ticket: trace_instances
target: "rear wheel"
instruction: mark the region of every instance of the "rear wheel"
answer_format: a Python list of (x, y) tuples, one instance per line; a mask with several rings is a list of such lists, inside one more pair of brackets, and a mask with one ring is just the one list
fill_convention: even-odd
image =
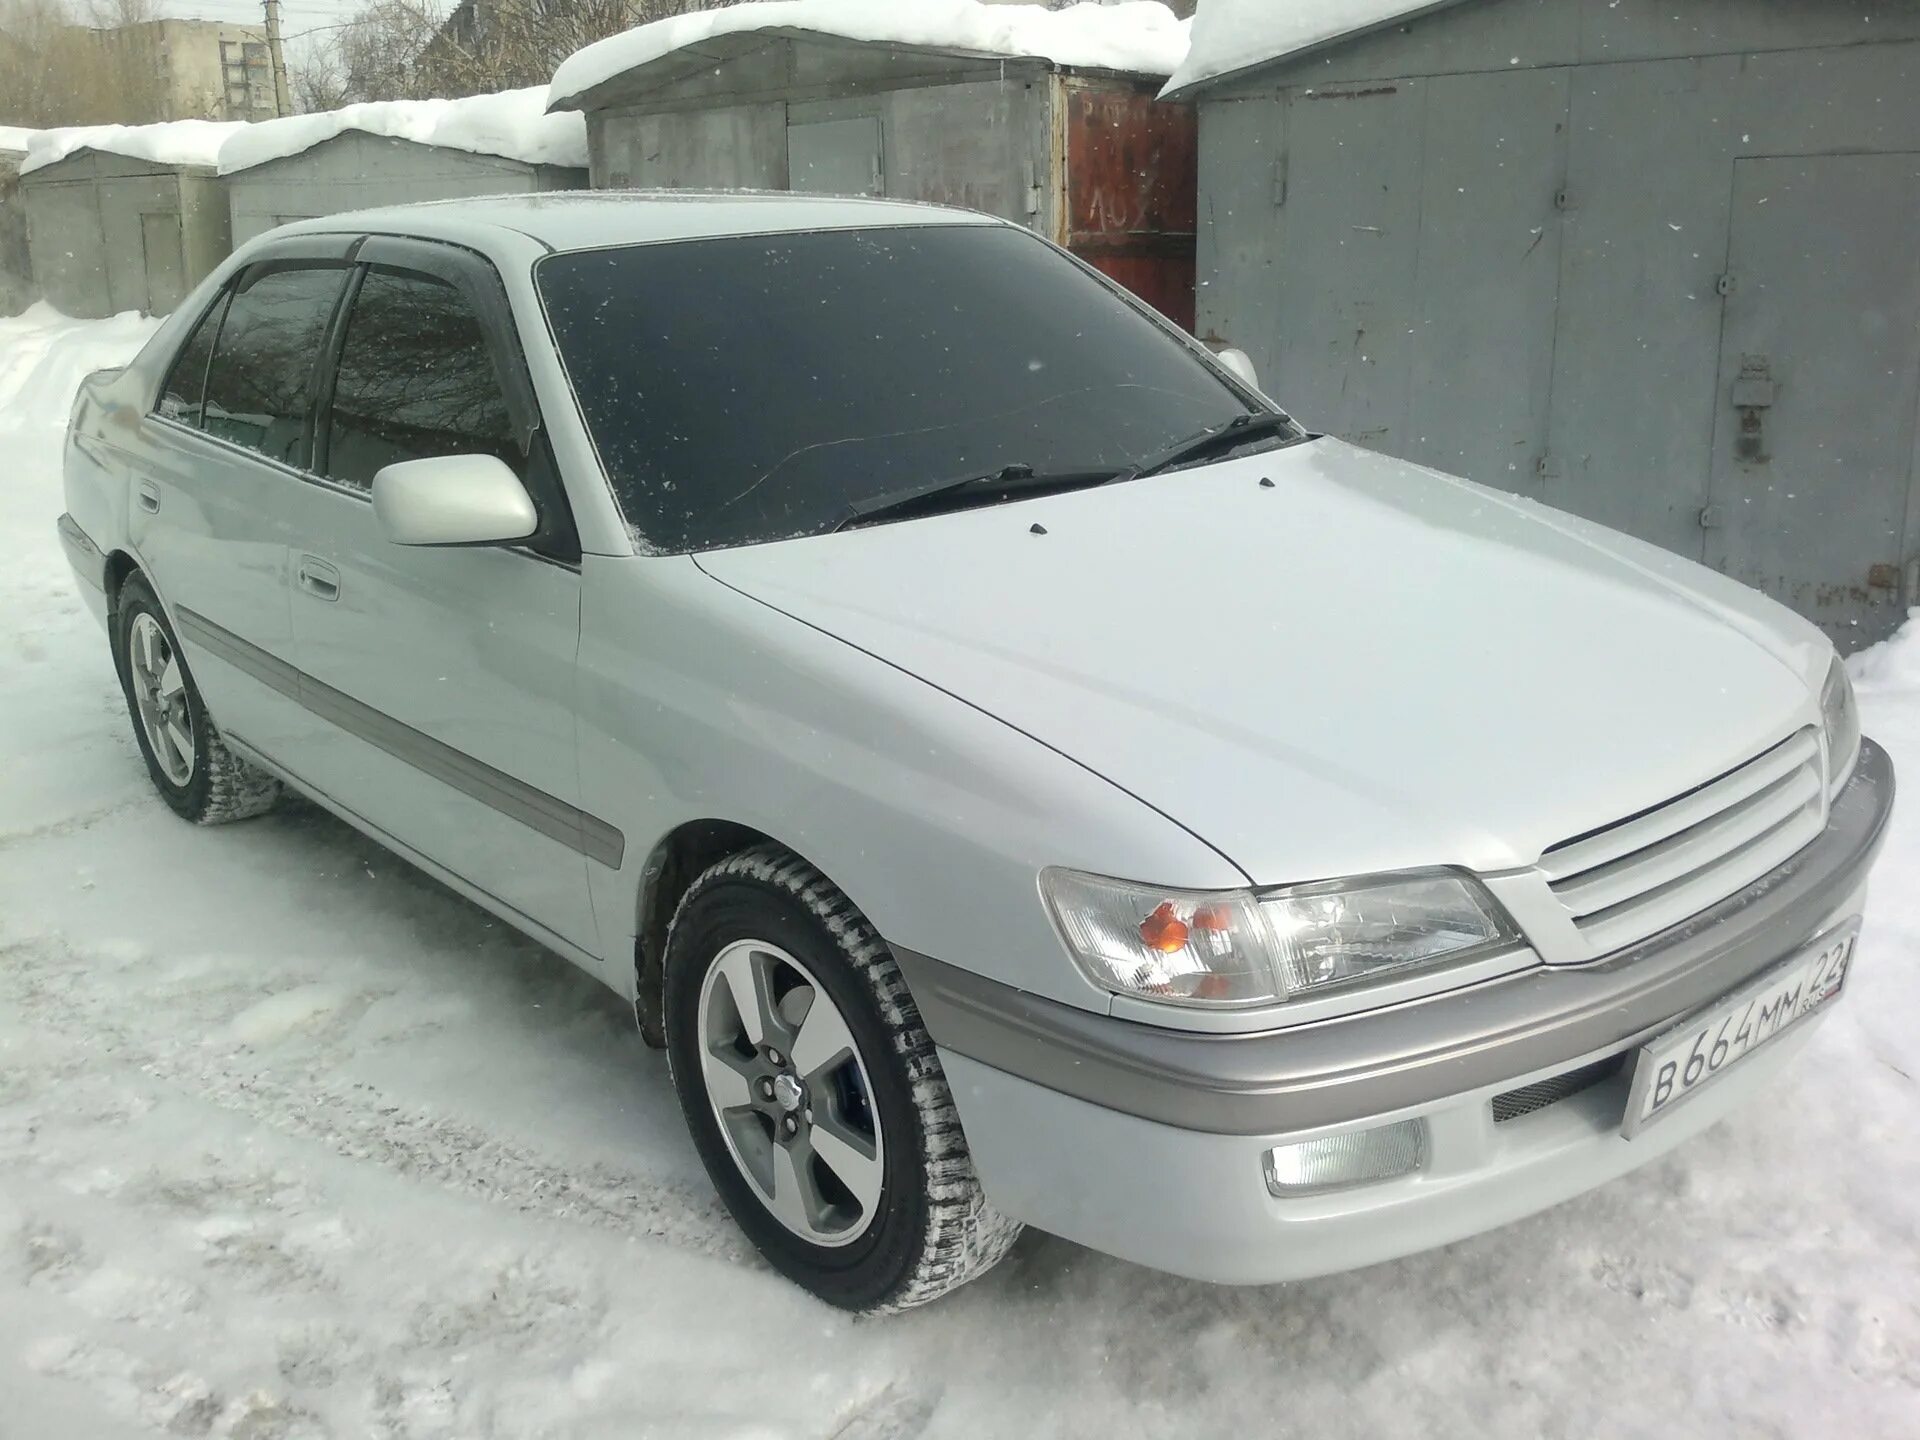
[(980, 1187), (940, 1063), (891, 955), (863, 916), (819, 872), (777, 847), (762, 847), (718, 863), (698, 878), (682, 902), (669, 935), (665, 1007), (669, 1059), (682, 1108), (707, 1169), (737, 1222), (777, 1269), (830, 1303), (859, 1311), (895, 1310), (926, 1302), (992, 1268), (1018, 1235), (1020, 1226), (992, 1209)]
[(136, 737), (155, 787), (175, 812), (196, 823), (211, 824), (252, 817), (272, 807), (282, 791), (278, 781), (233, 756), (212, 724), (172, 628), (145, 579), (136, 573), (122, 585), (113, 618), (114, 654)]

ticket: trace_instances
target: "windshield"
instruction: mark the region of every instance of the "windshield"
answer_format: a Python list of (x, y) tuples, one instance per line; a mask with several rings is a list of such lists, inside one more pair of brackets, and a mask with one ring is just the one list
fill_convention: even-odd
[(749, 236), (557, 254), (540, 261), (535, 274), (561, 358), (625, 517), (651, 549), (676, 553), (827, 532), (861, 503), (923, 484), (1021, 465), (1039, 473), (1116, 471), (1203, 429), (1230, 423), (1247, 403), (1201, 359), (1079, 266), (1026, 232), (1005, 226), (954, 225)]

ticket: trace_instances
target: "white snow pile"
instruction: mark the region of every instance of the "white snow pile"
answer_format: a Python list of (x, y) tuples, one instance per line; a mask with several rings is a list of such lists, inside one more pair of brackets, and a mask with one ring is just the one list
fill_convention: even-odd
[(55, 163), (85, 148), (164, 164), (215, 167), (223, 143), (246, 126), (246, 122), (218, 122), (202, 120), (181, 120), (149, 124), (64, 127), (30, 133), (26, 157), (20, 168), (22, 175)]
[(725, 9), (694, 12), (655, 21), (589, 45), (564, 61), (553, 76), (550, 105), (565, 106), (613, 77), (717, 37), (771, 30), (799, 31), (841, 39), (899, 44), (1012, 58), (1036, 58), (1067, 66), (1168, 76), (1185, 55), (1190, 25), (1157, 0), (1128, 0), (1114, 4), (1081, 3), (1055, 12), (1028, 5), (982, 4), (975, 0), (751, 0)]
[(1191, 48), (1168, 82), (1164, 95), (1284, 57), (1421, 12), (1442, 8), (1452, 0), (1203, 0), (1194, 22)]
[(584, 118), (576, 113), (546, 114), (548, 86), (535, 87), (463, 98), (360, 103), (332, 111), (274, 119), (245, 126), (226, 141), (219, 154), (219, 173), (228, 174), (302, 152), (349, 130), (531, 163), (586, 167), (587, 145)]
[(24, 154), (32, 137), (41, 132), (32, 128), (8, 125), (0, 125), (0, 152), (8, 152)]

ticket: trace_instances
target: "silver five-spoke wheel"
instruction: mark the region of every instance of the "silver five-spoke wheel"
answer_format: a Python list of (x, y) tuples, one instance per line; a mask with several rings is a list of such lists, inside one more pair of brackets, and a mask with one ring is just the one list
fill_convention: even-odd
[(141, 612), (134, 618), (129, 635), (128, 657), (135, 703), (155, 759), (171, 784), (183, 787), (193, 778), (196, 750), (184, 675), (169, 639), (153, 615)]
[(788, 952), (766, 942), (747, 940), (728, 945), (709, 968), (699, 998), (699, 1044), (703, 1084), (731, 1156), (774, 1218), (808, 1242), (829, 1247), (847, 1245), (865, 1233), (878, 1215), (885, 1159), (867, 1066), (840, 1011), (814, 975)]

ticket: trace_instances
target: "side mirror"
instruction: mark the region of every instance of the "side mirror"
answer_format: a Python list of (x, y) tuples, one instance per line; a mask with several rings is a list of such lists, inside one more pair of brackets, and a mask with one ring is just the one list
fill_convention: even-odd
[(396, 544), (420, 546), (469, 546), (507, 543), (529, 537), (538, 529), (538, 511), (522, 482), (504, 462), (492, 455), (473, 453), (421, 459), (388, 465), (376, 473), (371, 491), (375, 516), (386, 537)]
[(1251, 389), (1259, 391), (1259, 384), (1256, 369), (1251, 359), (1244, 350), (1231, 346), (1222, 346), (1217, 348), (1212, 347), (1215, 358), (1221, 365)]

